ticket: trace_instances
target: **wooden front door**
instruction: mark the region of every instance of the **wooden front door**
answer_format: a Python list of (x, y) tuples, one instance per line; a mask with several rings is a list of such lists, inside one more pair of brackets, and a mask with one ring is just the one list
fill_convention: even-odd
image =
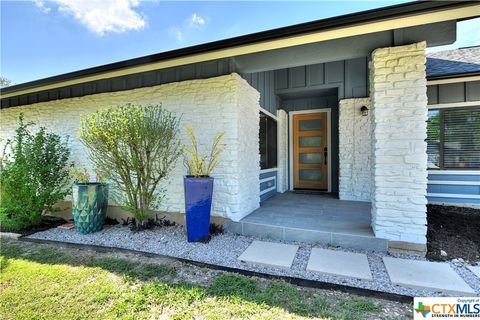
[(293, 116), (293, 161), (294, 189), (303, 189), (328, 190), (328, 147), (327, 112), (321, 112), (319, 113), (298, 114)]

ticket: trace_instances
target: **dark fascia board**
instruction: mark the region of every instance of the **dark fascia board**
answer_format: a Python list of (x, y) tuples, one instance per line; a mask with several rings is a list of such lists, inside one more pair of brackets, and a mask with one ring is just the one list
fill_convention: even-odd
[(266, 41), (336, 28), (372, 21), (387, 19), (409, 14), (418, 14), (429, 11), (465, 5), (465, 2), (459, 1), (417, 1), (380, 8), (323, 19), (275, 29), (260, 32), (202, 44), (145, 56), (76, 71), (28, 82), (3, 88), (1, 92), (5, 94), (25, 89), (30, 89), (39, 86), (48, 85), (68, 80), (121, 69), (148, 64), (160, 61), (219, 50), (222, 49)]
[(431, 76), (427, 76), (427, 80), (435, 80), (450, 79), (455, 78), (468, 77), (479, 76), (480, 74), (479, 70), (474, 72), (460, 73), (452, 73), (437, 75)]

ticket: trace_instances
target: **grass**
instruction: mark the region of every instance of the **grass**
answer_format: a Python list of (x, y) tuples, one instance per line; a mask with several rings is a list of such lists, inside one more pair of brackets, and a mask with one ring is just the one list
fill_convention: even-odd
[(251, 319), (295, 319), (302, 318), (353, 319), (378, 318), (382, 308), (375, 303), (360, 298), (331, 300), (314, 290), (304, 290), (281, 282), (263, 280), (219, 272), (206, 287), (193, 283), (178, 275), (176, 269), (168, 265), (141, 263), (124, 259), (108, 258), (87, 258), (80, 254), (66, 253), (44, 246), (34, 245), (29, 249), (13, 242), (2, 243), (0, 259), (0, 313), (3, 319), (148, 319), (152, 318), (185, 319), (197, 318), (214, 319), (244, 318)]

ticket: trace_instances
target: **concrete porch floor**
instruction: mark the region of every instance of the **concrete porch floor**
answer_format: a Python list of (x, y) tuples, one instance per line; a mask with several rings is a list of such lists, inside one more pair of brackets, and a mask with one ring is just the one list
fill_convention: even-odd
[(226, 223), (226, 229), (240, 234), (274, 239), (307, 242), (318, 242), (346, 247), (383, 251), (387, 251), (389, 242), (385, 239), (376, 238), (370, 225), (371, 221), (371, 204), (367, 202), (349, 201), (339, 200), (328, 194), (310, 194), (287, 192), (282, 194), (278, 194), (262, 203), (261, 207), (238, 222), (231, 222)]
[(371, 221), (371, 205), (369, 202), (347, 201), (339, 200), (328, 194), (300, 194), (292, 192), (287, 192), (275, 196), (265, 201), (260, 208), (241, 220), (243, 222), (261, 223), (279, 226), (286, 226), (308, 230), (345, 233), (366, 236), (374, 236), (373, 232), (370, 225)]

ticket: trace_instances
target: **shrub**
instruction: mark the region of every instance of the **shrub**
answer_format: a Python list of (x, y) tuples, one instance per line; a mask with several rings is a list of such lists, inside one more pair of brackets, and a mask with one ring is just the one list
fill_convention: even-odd
[(171, 113), (164, 109), (159, 105), (138, 106), (130, 104), (95, 112), (82, 119), (79, 135), (81, 141), (90, 151), (89, 156), (91, 160), (106, 176), (113, 183), (115, 200), (127, 210), (131, 212), (140, 226), (146, 221), (149, 211), (160, 204), (163, 197), (164, 189), (161, 185), (175, 165), (177, 159), (181, 153), (181, 146), (177, 136), (179, 120)]
[(67, 195), (70, 182), (68, 168), (71, 164), (69, 162), (70, 151), (66, 143), (58, 134), (47, 132), (43, 126), (34, 134), (28, 129), (33, 123), (25, 124), (23, 113), (19, 117), (19, 124), (14, 138), (6, 142), (0, 165), (0, 207), (0, 222), (3, 229), (15, 230), (29, 227), (40, 222), (42, 213), (51, 209), (53, 205)]

